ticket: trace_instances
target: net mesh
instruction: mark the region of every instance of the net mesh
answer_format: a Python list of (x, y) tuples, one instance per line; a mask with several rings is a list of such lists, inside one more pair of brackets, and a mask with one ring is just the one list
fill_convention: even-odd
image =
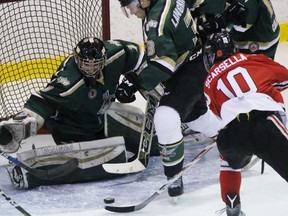
[(70, 54), (77, 43), (83, 38), (89, 36), (95, 36), (103, 39), (103, 29), (106, 28), (103, 24), (103, 9), (101, 0), (27, 0), (0, 4), (0, 80), (0, 119), (5, 119), (15, 114), (21, 110), (25, 102), (29, 97), (32, 90), (36, 91), (44, 87), (51, 76), (58, 68), (62, 60)]

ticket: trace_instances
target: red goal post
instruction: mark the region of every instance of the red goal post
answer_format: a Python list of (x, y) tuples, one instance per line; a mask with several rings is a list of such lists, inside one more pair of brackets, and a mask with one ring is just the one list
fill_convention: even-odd
[(0, 29), (0, 96), (0, 119), (6, 119), (14, 115), (21, 110), (25, 102), (29, 97), (32, 90), (38, 90), (44, 87), (51, 76), (57, 69), (64, 58), (71, 54), (74, 47), (82, 38), (89, 36), (95, 36), (105, 40), (110, 39), (110, 25), (109, 0), (0, 0), (0, 18), (1, 22)]

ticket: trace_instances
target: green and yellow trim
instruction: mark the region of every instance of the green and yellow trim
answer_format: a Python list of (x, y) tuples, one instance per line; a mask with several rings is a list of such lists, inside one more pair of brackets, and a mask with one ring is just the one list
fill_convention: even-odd
[(288, 42), (288, 22), (282, 22), (284, 23), (280, 23), (280, 43), (283, 42)]

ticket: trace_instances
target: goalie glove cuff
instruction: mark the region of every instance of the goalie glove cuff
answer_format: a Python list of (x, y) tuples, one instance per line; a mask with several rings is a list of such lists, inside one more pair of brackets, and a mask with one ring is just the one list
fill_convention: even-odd
[[(37, 123), (35, 118), (33, 117), (29, 117), (26, 113), (22, 112), (18, 114), (13, 118), (12, 118), (7, 121), (3, 121), (0, 123), (0, 127), (2, 132), (0, 134), (0, 138), (3, 140), (1, 144), (7, 146), (11, 145), (16, 146), (15, 142), (19, 145), (19, 144), (22, 140), (35, 135), (37, 134)], [(12, 148), (5, 151), (6, 152), (11, 152), (12, 150), (13, 149), (14, 152), (18, 150), (19, 146), (17, 148)], [(5, 150), (3, 147), (3, 151)]]
[(29, 117), (29, 115), (24, 112), (20, 112), (22, 113), (17, 114), (14, 118), (9, 120), (11, 123), (13, 129), (12, 130), (14, 129), (15, 134), (14, 139), (19, 142), (23, 141), (22, 140), (27, 138), (31, 136), (35, 136), (37, 133), (37, 122), (35, 118), (33, 117)]
[(3, 127), (1, 127), (0, 130), (0, 150), (7, 153), (13, 153), (17, 151), (18, 151), (19, 147), (20, 147), (19, 143), (14, 140), (13, 137), (12, 133), (7, 128)]

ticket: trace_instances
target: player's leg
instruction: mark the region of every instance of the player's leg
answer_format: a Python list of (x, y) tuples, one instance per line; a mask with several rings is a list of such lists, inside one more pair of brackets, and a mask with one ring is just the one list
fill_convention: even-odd
[(264, 119), (255, 126), (255, 133), (254, 137), (255, 149), (255, 154), (262, 159), (268, 164), (282, 177), (288, 182), (288, 156), (287, 158), (288, 152), (288, 132), (285, 126), (281, 121), (279, 117), (275, 115), (271, 115)]
[[(190, 113), (195, 111), (195, 119), (207, 111), (207, 107), (205, 105), (205, 110), (194, 110), (195, 105), (203, 96), (203, 83), (206, 75), (206, 71), (198, 67), (196, 63), (190, 62), (183, 66), (166, 84), (165, 92), (160, 101), (159, 107), (156, 110), (154, 121), (156, 132), (158, 139), (160, 155), (161, 155), (164, 168), (164, 173), (168, 179), (170, 178), (180, 171), (183, 165), (184, 155), (184, 146), (183, 137), (181, 129), (181, 121), (184, 121)], [(167, 189), (170, 196), (177, 196), (183, 194), (183, 185), (182, 178), (181, 178)]]
[[(111, 105), (105, 114), (104, 129), (105, 127), (105, 136), (107, 137), (120, 136), (124, 136), (125, 142), (126, 150), (135, 154), (139, 153), (138, 152), (139, 144), (142, 130), (142, 126), (144, 118), (144, 114), (141, 109), (135, 107), (128, 104), (112, 103)], [(159, 154), (157, 143), (157, 137), (153, 136), (151, 149), (149, 154), (153, 156)]]
[(248, 164), (252, 157), (251, 152), (250, 154), (243, 150), (244, 147), (243, 142), (246, 145), (252, 145), (249, 136), (249, 123), (232, 122), (224, 129), (220, 131), (217, 140), (217, 146), (220, 153), (220, 172), (219, 179), (221, 191), (221, 197), (226, 206), (225, 210), (228, 216), (240, 216), (245, 214), (241, 210), (240, 190), (241, 184), (241, 168)]

